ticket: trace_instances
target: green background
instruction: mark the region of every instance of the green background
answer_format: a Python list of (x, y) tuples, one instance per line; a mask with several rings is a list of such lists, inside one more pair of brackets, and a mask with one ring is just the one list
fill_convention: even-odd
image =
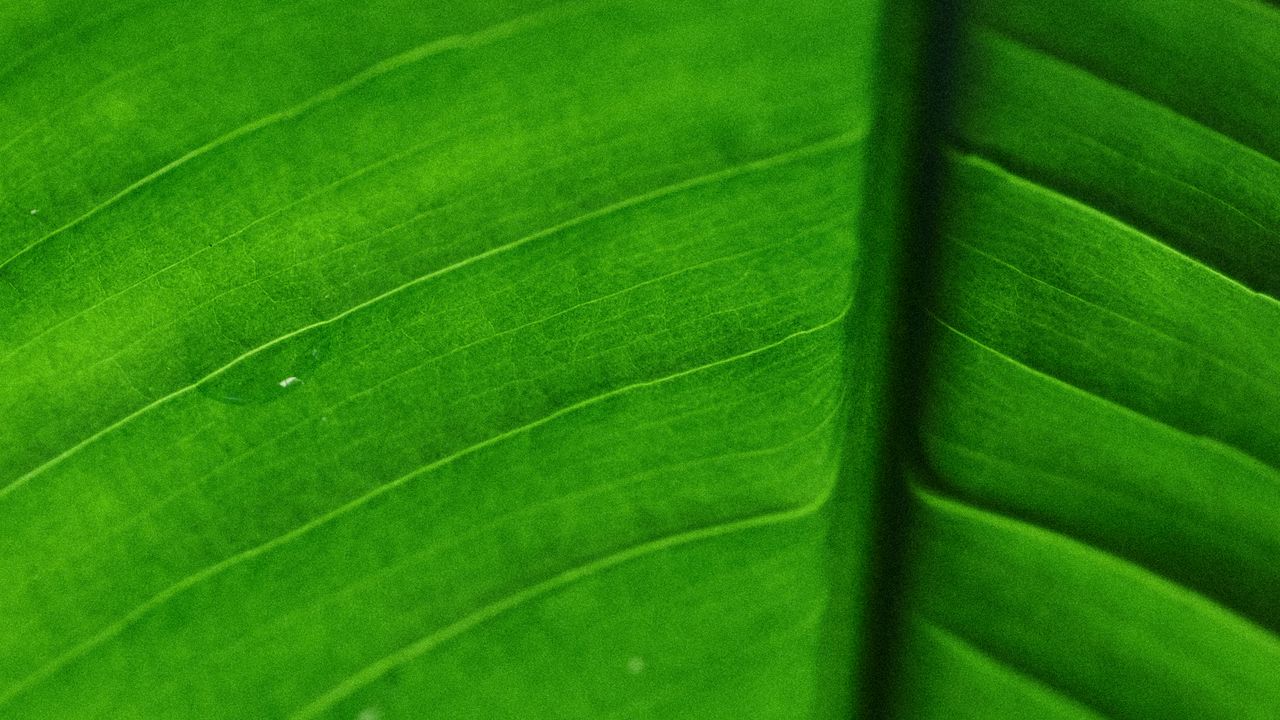
[(880, 4), (865, 0), (593, 0), (574, 2), (37, 2), (0, 5), (0, 717), (45, 718), (966, 718), (1277, 718), (1280, 711), (1280, 9), (1250, 0), (1089, 0)]

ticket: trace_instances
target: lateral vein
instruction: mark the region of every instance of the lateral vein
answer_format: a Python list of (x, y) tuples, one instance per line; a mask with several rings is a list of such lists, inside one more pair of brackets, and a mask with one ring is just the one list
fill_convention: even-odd
[(964, 340), (977, 346), (1009, 362), (1026, 371), (1047, 379), (1068, 389), (1072, 392), (1081, 394), (1093, 400), (1118, 409), (1133, 416), (1175, 432), (1215, 446), (1246, 461), (1262, 468), (1268, 473), (1274, 473), (1280, 469), (1254, 456), (1245, 450), (1231, 443), (1208, 436), (1196, 434), (1172, 425), (1091, 391), (1033, 367), (979, 340), (950, 324), (928, 309), (927, 314), (942, 327)]
[(812, 515), (824, 506), (831, 493), (829, 488), (815, 500), (795, 508), (751, 516), (649, 541), (573, 568), (497, 600), (422, 638), (362, 668), (289, 716), (291, 720), (308, 720), (319, 715), (333, 705), (403, 665), (410, 663), (435, 649), (500, 616), (538, 598), (625, 563), (661, 551), (704, 540), (757, 528), (799, 520)]
[(492, 257), (512, 251), (522, 246), (617, 212), (687, 190), (787, 164), (794, 160), (849, 146), (861, 139), (864, 134), (855, 132), (835, 136), (775, 155), (688, 179), (631, 197), (574, 217), (561, 223), (488, 250), (425, 274), (359, 303), (331, 317), (298, 328), (248, 350), (193, 382), (156, 399), (90, 435), (20, 476), (0, 491), (0, 500), (52, 467), (64, 461), (84, 448), (148, 412), (195, 389), (205, 382), (222, 374), (244, 361), (280, 343), (305, 333), (331, 324), (415, 286)]
[(405, 474), (262, 544), (249, 548), (185, 577), (161, 591), (91, 637), (50, 661), (0, 694), (0, 705), (6, 704), (25, 691), (119, 634), (138, 620), (183, 592), (204, 582), (230, 568), (300, 538), (418, 477), (483, 449), (524, 433), (605, 400), (643, 388), (655, 386), (718, 367), (741, 361), (784, 345), (796, 339), (823, 331), (843, 321), (849, 310), (847, 305), (838, 315), (822, 323), (787, 335), (780, 339), (740, 353), (654, 379), (634, 383), (602, 393), (562, 408), (533, 421), (493, 436)]
[(520, 16), (514, 19), (468, 34), (453, 35), (426, 43), (374, 64), (363, 71), (292, 106), (256, 119), (189, 151), (133, 183), (74, 219), (34, 241), (0, 263), (0, 271), (36, 247), (113, 205), (132, 193), (197, 158), (267, 127), (295, 118), (315, 108), (340, 97), (369, 82), (400, 68), (449, 51), (480, 47), (540, 26), (556, 16), (567, 16), (584, 9), (588, 4), (581, 3), (569, 6), (561, 6)]

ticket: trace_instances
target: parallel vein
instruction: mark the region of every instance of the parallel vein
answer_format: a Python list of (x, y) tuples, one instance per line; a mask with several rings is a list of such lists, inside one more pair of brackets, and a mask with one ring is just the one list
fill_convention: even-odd
[(972, 153), (958, 153), (961, 160), (1002, 176), (1012, 183), (1020, 184), (1057, 199), (1064, 204), (1081, 209), (1112, 224), (1126, 233), (1136, 236), (1185, 262), (1196, 266), (1211, 275), (1229, 284), (1246, 296), (1254, 297), (1279, 310), (1280, 300), (1266, 293), (1255, 290), (1233, 277), (1180, 250), (1164, 240), (1149, 233), (1104, 210), (1054, 188), (1017, 173), (992, 159)]
[(290, 107), (254, 120), (191, 150), (128, 186), (84, 213), (31, 243), (0, 263), (0, 271), (36, 247), (113, 205), (133, 192), (199, 157), (272, 125), (298, 117), (315, 108), (342, 96), (375, 79), (403, 67), (445, 52), (482, 46), (541, 26), (553, 19), (584, 10), (586, 5), (578, 3), (527, 14), (470, 34), (450, 36), (432, 41), (375, 64), (345, 81), (330, 87)]
[(329, 708), (396, 669), (413, 661), (485, 623), (540, 597), (627, 562), (664, 550), (695, 542), (752, 529), (803, 519), (814, 514), (826, 504), (831, 492), (830, 486), (820, 497), (799, 507), (762, 514), (652, 540), (573, 568), (486, 605), (450, 624), (362, 668), (328, 690), (290, 716), (290, 720), (307, 720), (318, 716)]
[(1193, 437), (1198, 441), (1215, 446), (1249, 463), (1257, 466), (1264, 472), (1271, 474), (1280, 470), (1235, 445), (1213, 437), (1193, 434), (1110, 399), (1075, 385), (1053, 375), (1037, 369), (979, 340), (950, 324), (929, 310), (927, 315), (941, 326), (966, 342), (971, 343), (1029, 372), (1091, 399), (1122, 411), (1127, 414), (1186, 436)]
[(161, 591), (93, 636), (47, 663), (0, 694), (0, 705), (7, 703), (26, 690), (48, 678), (64, 667), (116, 636), (143, 617), (183, 592), (208, 580), (235, 566), (302, 537), (414, 479), (476, 452), (611, 398), (740, 361), (785, 345), (797, 339), (823, 331), (842, 322), (848, 311), (847, 305), (838, 315), (818, 325), (792, 333), (780, 339), (737, 354), (651, 380), (636, 382), (580, 401), (520, 426), (495, 435), (403, 475), (260, 545), (247, 549), (188, 576)]
[(209, 380), (222, 374), (248, 359), (276, 345), (313, 330), (332, 324), (415, 286), (489, 258), (503, 254), (540, 239), (553, 236), (570, 228), (601, 218), (613, 213), (689, 189), (726, 180), (739, 175), (767, 170), (801, 158), (852, 145), (862, 137), (861, 132), (843, 134), (779, 154), (682, 181), (631, 197), (580, 215), (555, 225), (425, 274), (355, 305), (331, 317), (290, 331), (243, 353), (188, 385), (160, 397), (87, 437), (19, 477), (0, 491), (0, 499), (26, 484), (33, 478), (150, 411), (190, 392)]

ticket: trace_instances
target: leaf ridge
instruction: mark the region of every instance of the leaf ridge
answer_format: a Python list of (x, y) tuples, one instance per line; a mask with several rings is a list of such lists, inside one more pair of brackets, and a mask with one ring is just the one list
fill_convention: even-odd
[(121, 633), (135, 622), (186, 590), (196, 586), (230, 568), (286, 544), (311, 532), (418, 477), (473, 453), (516, 436), (607, 399), (740, 361), (784, 345), (796, 339), (823, 331), (841, 322), (850, 310), (848, 305), (838, 315), (822, 323), (787, 335), (780, 339), (740, 353), (654, 379), (632, 383), (574, 403), (535, 420), (498, 434), (409, 472), (260, 545), (244, 550), (192, 574), (160, 591), (115, 622), (15, 683), (0, 695), (0, 707), (20, 694)]
[(417, 285), (489, 258), (509, 252), (534, 241), (553, 236), (568, 229), (628, 208), (644, 204), (680, 192), (729, 179), (737, 176), (766, 170), (783, 165), (795, 160), (851, 146), (862, 138), (862, 132), (851, 132), (830, 137), (778, 154), (673, 183), (599, 208), (432, 271), (361, 302), (329, 318), (305, 325), (248, 350), (190, 384), (162, 396), (83, 439), (57, 455), (25, 473), (0, 490), (0, 500), (35, 477), (72, 456), (80, 450), (152, 410), (195, 389), (205, 382), (224, 373), (240, 363), (280, 343), (308, 332), (331, 324)]
[(333, 705), (399, 667), (415, 660), (438, 647), (495, 618), (528, 602), (624, 563), (661, 551), (690, 543), (757, 528), (799, 520), (811, 516), (823, 507), (831, 495), (831, 484), (815, 500), (787, 510), (775, 511), (651, 540), (568, 570), (495, 601), (359, 670), (289, 716), (291, 720), (306, 720), (316, 717)]
[(1150, 589), (1164, 596), (1177, 599), (1199, 608), (1222, 622), (1234, 625), (1268, 645), (1280, 656), (1280, 635), (1250, 618), (1195, 589), (1177, 582), (1145, 565), (1135, 562), (1076, 536), (1053, 528), (945, 493), (941, 489), (917, 482), (911, 487), (921, 502), (952, 513), (974, 517), (985, 524), (1006, 527), (1021, 535), (1039, 536), (1055, 544), (1076, 548), (1111, 565), (1130, 570)]
[(448, 36), (431, 41), (374, 64), (359, 73), (292, 106), (258, 118), (189, 151), (133, 183), (81, 215), (34, 241), (0, 263), (0, 271), (36, 247), (109, 207), (138, 189), (173, 171), (190, 161), (269, 126), (295, 118), (390, 72), (448, 51), (478, 47), (540, 26), (555, 17), (585, 10), (586, 6), (602, 0), (591, 0), (591, 3), (579, 3), (526, 14), (472, 33)]
[(1130, 224), (1121, 218), (1062, 191), (1020, 174), (992, 159), (973, 152), (956, 152), (959, 160), (1007, 178), (1010, 183), (1025, 185), (1042, 194), (1055, 198), (1060, 202), (1072, 207), (1077, 207), (1116, 226), (1127, 233), (1140, 237), (1164, 251), (1200, 268), (1226, 282), (1247, 296), (1256, 297), (1276, 309), (1280, 309), (1280, 300), (1267, 293), (1255, 290), (1237, 279), (1195, 257), (1184, 252), (1156, 236)]
[(984, 343), (943, 320), (930, 310), (926, 310), (927, 314), (942, 327), (963, 339), (1013, 364), (1026, 371), (1047, 379), (1076, 393), (1112, 407), (1132, 416), (1219, 448), (1228, 453), (1258, 467), (1268, 474), (1276, 474), (1280, 469), (1254, 456), (1239, 446), (1213, 437), (1192, 433), (1140, 412), (1123, 404), (1068, 382), (1062, 379), (1033, 367), (991, 346)]

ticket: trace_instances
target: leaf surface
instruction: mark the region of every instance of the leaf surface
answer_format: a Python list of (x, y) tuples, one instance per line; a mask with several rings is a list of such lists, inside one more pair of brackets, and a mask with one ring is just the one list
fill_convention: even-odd
[(1280, 86), (1280, 12), (1257, 3), (1166, 0), (1107, 5), (1085, 1), (1063, 3), (976, 3), (961, 33), (957, 89), (938, 231), (938, 285), (928, 311), (933, 339), (915, 475), (916, 516), (901, 663), (910, 675), (899, 691), (902, 717), (949, 717), (959, 698), (975, 698), (981, 717), (1025, 717), (1030, 706), (1050, 717), (1123, 717), (1270, 718), (1280, 706), (1280, 567), (1280, 307), (1275, 279), (1280, 278), (1280, 164), (1276, 160), (1276, 88)]
[(766, 0), (290, 3), (43, 0), (0, 9), (0, 714), (36, 718), (846, 718), (1273, 718), (1280, 696), (1280, 129), (1280, 10), (1255, 0), (965, 1), (953, 23), (942, 4)]
[(849, 702), (828, 677), (829, 598), (844, 593), (825, 541), (844, 432), (843, 324), (850, 302), (862, 139), (868, 125), (872, 14), (828, 3), (386, 3), (124, 5), (93, 19), (56, 6), (29, 21), (64, 34), (16, 58), (4, 86), (3, 356), (0, 367), (3, 556), (0, 560), (0, 709), (27, 717), (398, 717), (430, 711), (443, 717), (788, 717)]

